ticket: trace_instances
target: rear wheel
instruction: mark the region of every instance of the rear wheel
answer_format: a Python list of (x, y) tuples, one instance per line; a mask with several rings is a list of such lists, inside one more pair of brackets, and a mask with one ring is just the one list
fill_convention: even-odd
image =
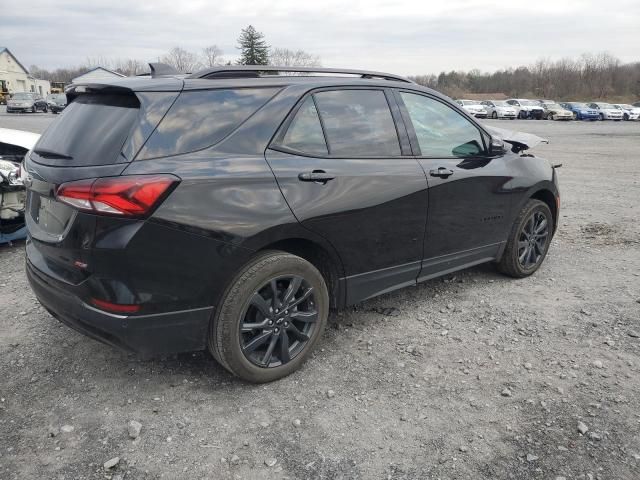
[(498, 264), (498, 268), (501, 272), (513, 277), (520, 278), (528, 276), (535, 272), (541, 265), (547, 253), (554, 229), (554, 219), (548, 206), (540, 200), (530, 199), (522, 209), (515, 221), (509, 236), (505, 250), (501, 259)]
[(247, 381), (259, 383), (272, 381), (290, 374), (302, 365), (321, 336), (327, 321), (329, 305), (328, 291), (323, 277), (314, 266), (302, 258), (284, 252), (272, 251), (258, 256), (242, 268), (225, 293), (211, 325), (208, 340), (209, 349), (216, 360), (233, 374)]

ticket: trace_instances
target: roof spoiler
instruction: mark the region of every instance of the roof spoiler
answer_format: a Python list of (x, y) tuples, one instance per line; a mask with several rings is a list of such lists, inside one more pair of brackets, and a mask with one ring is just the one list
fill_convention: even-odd
[(163, 76), (167, 76), (180, 75), (180, 73), (172, 66), (165, 63), (149, 63), (150, 70), (152, 78), (162, 77)]

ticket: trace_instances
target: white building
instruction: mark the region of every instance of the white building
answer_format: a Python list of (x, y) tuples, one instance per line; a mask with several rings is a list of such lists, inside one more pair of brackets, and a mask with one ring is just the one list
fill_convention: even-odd
[(2, 97), (7, 94), (12, 94), (18, 92), (36, 92), (44, 97), (50, 93), (51, 89), (49, 81), (37, 79), (28, 73), (28, 71), (6, 47), (0, 47), (0, 96)]
[(97, 82), (107, 80), (112, 80), (112, 79), (125, 77), (125, 75), (112, 71), (102, 67), (97, 67), (79, 76), (72, 79), (72, 83), (78, 83)]

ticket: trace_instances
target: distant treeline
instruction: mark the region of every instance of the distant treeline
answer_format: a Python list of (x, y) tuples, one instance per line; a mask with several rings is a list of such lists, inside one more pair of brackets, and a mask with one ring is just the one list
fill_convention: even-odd
[(555, 61), (544, 59), (538, 60), (535, 64), (488, 73), (475, 69), (468, 72), (460, 71), (443, 72), (438, 75), (421, 75), (410, 77), (419, 84), (427, 86), (455, 98), (461, 98), (467, 93), (503, 93), (511, 97), (523, 97), (577, 100), (605, 99), (626, 101), (637, 100), (640, 96), (640, 62), (628, 63), (624, 64), (617, 58), (607, 52), (596, 54), (584, 54), (576, 59), (563, 59)]

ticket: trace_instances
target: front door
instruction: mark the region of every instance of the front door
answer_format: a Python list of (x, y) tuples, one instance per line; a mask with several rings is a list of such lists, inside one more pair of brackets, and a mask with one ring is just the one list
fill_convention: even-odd
[(425, 236), (423, 269), (420, 275), (421, 280), (445, 271), (488, 261), (495, 257), (507, 236), (509, 224), (510, 197), (505, 185), (510, 179), (504, 157), (488, 157), (485, 146), (487, 135), (473, 122), (450, 106), (435, 97), (406, 91), (397, 93), (399, 104), (417, 157), (426, 174), (429, 185), (429, 204), (427, 228)]
[(422, 168), (412, 156), (404, 126), (396, 127), (401, 118), (392, 94), (382, 89), (333, 89), (317, 91), (302, 100), (297, 109), (287, 121), (266, 156), (284, 196), (295, 215), (302, 225), (324, 237), (334, 246), (342, 260), (346, 275), (347, 303), (351, 304), (395, 288), (415, 283), (420, 270), (427, 211), (427, 183)]

